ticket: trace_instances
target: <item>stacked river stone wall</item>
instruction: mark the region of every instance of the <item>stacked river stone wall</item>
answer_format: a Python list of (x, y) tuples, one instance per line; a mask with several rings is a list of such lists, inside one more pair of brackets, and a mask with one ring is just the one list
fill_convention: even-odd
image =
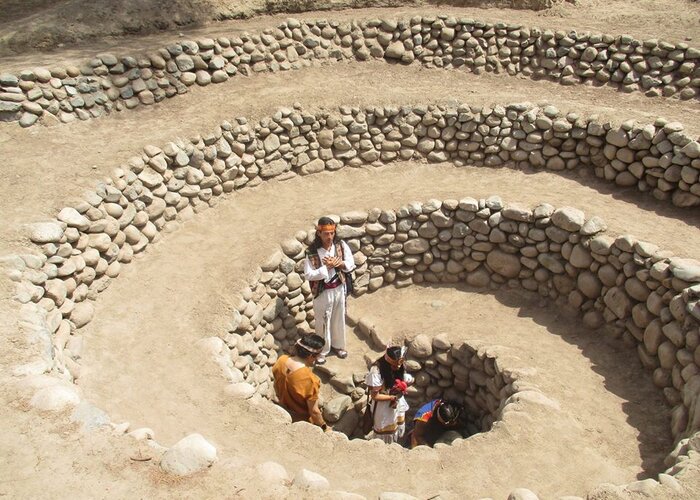
[[(536, 166), (554, 171), (592, 168), (595, 174), (627, 187), (632, 177), (640, 190), (652, 190), (654, 196), (685, 207), (699, 203), (700, 145), (683, 134), (680, 124), (661, 122), (641, 127), (629, 123), (619, 127), (570, 114), (565, 117), (550, 107), (541, 110), (521, 104), (487, 109), (460, 107), (341, 108), (339, 113), (320, 112), (313, 114), (297, 109), (284, 109), (252, 126), (241, 117), (233, 124), (225, 122), (212, 133), (158, 147), (150, 146), (115, 170), (112, 179), (86, 195), (83, 202), (60, 210), (56, 221), (36, 224), (31, 229), (30, 239), (41, 246), (41, 254), (28, 256), (17, 262), (18, 299), (24, 303), (39, 303), (45, 311), (57, 353), (62, 353), (72, 334), (90, 320), (94, 311), (91, 302), (120, 272), (122, 266), (160, 237), (161, 233), (171, 231), (203, 209), (215, 204), (221, 194), (270, 180), (370, 164), (379, 165), (393, 160), (426, 159), (431, 162), (451, 161), (456, 164)], [(77, 356), (51, 358), (60, 373), (77, 372)], [(368, 237), (392, 221), (380, 220), (368, 228)], [(410, 278), (389, 267), (387, 276), (400, 282)], [(285, 252), (294, 258), (303, 248), (299, 241)], [(353, 232), (343, 234), (360, 250), (360, 241), (352, 242)], [(374, 288), (377, 277), (372, 275), (366, 286)], [(356, 221), (347, 219), (348, 229)], [(386, 234), (381, 241), (392, 239)]]
[[(269, 180), (399, 160), (451, 161), (455, 164), (534, 166), (553, 171), (586, 168), (622, 186), (634, 185), (682, 207), (698, 204), (700, 147), (683, 133), (681, 125), (662, 121), (641, 127), (628, 122), (620, 127), (571, 114), (563, 116), (553, 107), (538, 109), (519, 104), (480, 109), (463, 106), (452, 108), (429, 106), (370, 108), (341, 107), (339, 111), (310, 113), (287, 107), (253, 125), (242, 118), (190, 140), (145, 147), (81, 202), (58, 212), (57, 220), (32, 225), (30, 239), (40, 247), (40, 253), (15, 258), (12, 276), (17, 282), (17, 299), (23, 303), (24, 325), (31, 328), (40, 351), (36, 361), (17, 370), (18, 374), (51, 372), (72, 381), (80, 377), (81, 329), (94, 314), (93, 300), (120, 274), (121, 268), (166, 233), (218, 201), (220, 195)], [(673, 407), (673, 434), (680, 440), (700, 428), (698, 302), (700, 293), (698, 265), (658, 252), (656, 248), (628, 237), (611, 238), (600, 233), (605, 224), (595, 217), (585, 222), (579, 210), (541, 205), (533, 210), (507, 205), (495, 197), (486, 200), (462, 199), (410, 204), (395, 211), (378, 209), (341, 215), (340, 235), (348, 240), (358, 264), (357, 287), (360, 294), (388, 284), (403, 286), (425, 282), (467, 283), (476, 287), (519, 286), (580, 308), (585, 323), (593, 327), (604, 325), (637, 344), (642, 362), (654, 372), (654, 380)], [(261, 394), (270, 395), (269, 368), (279, 350), (312, 324), (309, 290), (299, 271), (310, 231), (282, 243), (281, 250), (265, 262), (241, 298), (231, 334), (225, 338), (230, 379), (251, 381)], [(482, 409), (492, 411), (495, 403), (486, 396)]]
[[(494, 421), (500, 418), (501, 413), (511, 401), (510, 397), (520, 390), (514, 372), (501, 369), (497, 357), (489, 353), (487, 349), (474, 347), (465, 342), (455, 346), (443, 335), (437, 335), (431, 338), (424, 334), (419, 334), (408, 343), (406, 368), (414, 374), (415, 382), (406, 395), (411, 407), (411, 414), (424, 402), (437, 398), (448, 399), (462, 404), (469, 421), (469, 433), (484, 432), (489, 430)], [(536, 390), (531, 385), (521, 390)]]
[[(296, 262), (278, 252), (263, 267), (271, 271), (262, 271), (253, 280), (252, 286), (243, 290), (233, 314), (233, 322), (229, 332), (222, 337), (223, 344), (218, 344), (215, 358), (228, 382), (232, 384), (248, 383), (255, 392), (267, 398), (273, 398), (273, 382), (270, 369), (277, 359), (280, 352), (288, 351), (299, 336), (312, 331), (313, 313), (309, 287), (299, 273), (303, 264), (303, 257), (296, 255)], [(517, 378), (512, 371), (504, 372), (499, 368), (497, 359), (484, 349), (479, 349), (468, 344), (453, 345), (441, 334), (432, 339), (424, 335), (418, 335), (409, 342), (406, 367), (415, 377), (415, 385), (410, 387), (407, 397), (413, 409), (424, 402), (437, 397), (445, 397), (463, 404), (471, 424), (470, 433), (487, 431), (512, 399), (507, 399), (518, 391)], [(324, 417), (338, 430), (354, 437), (362, 437), (360, 417), (366, 402), (365, 371), (348, 376), (336, 373), (330, 367), (321, 366), (316, 368), (328, 378), (328, 383), (341, 395), (325, 403), (323, 407)], [(355, 331), (373, 347), (381, 351), (388, 342), (371, 326), (360, 320)], [(358, 294), (368, 291), (367, 265), (363, 264), (358, 270)], [(367, 261), (365, 254), (357, 253), (357, 261)], [(537, 391), (532, 385), (526, 385), (521, 391)], [(517, 400), (528, 396), (520, 393)]]
[(41, 118), (68, 122), (77, 119), (86, 120), (115, 110), (153, 104), (186, 91), (189, 86), (222, 83), (237, 75), (296, 69), (313, 64), (346, 60), (362, 61), (375, 59), (404, 64), (416, 63), (428, 67), (459, 69), (476, 73), (491, 72), (548, 79), (566, 85), (589, 84), (614, 86), (625, 92), (642, 92), (649, 96), (697, 98), (700, 85), (699, 50), (683, 42), (675, 44), (657, 40), (640, 41), (626, 35), (608, 35), (545, 30), (504, 23), (493, 23), (443, 16), (417, 16), (407, 20), (379, 19), (349, 22), (288, 20), (275, 28), (266, 29), (262, 33), (179, 42), (148, 54), (118, 57), (112, 54), (102, 54), (79, 66), (37, 68), (0, 76), (0, 121), (18, 121), (23, 126), (31, 126)]
[[(672, 410), (672, 432), (677, 441), (700, 431), (700, 263), (676, 258), (651, 245), (628, 236), (611, 237), (604, 234), (602, 221), (595, 216), (586, 221), (581, 211), (568, 207), (557, 209), (544, 203), (532, 209), (504, 203), (496, 198), (415, 202), (395, 211), (377, 209), (340, 215), (338, 233), (347, 240), (357, 263), (356, 291), (360, 295), (390, 284), (400, 287), (421, 283), (465, 283), (477, 288), (522, 287), (558, 303), (570, 305), (580, 311), (583, 323), (592, 328), (603, 328), (637, 347), (642, 364), (653, 372), (654, 383), (662, 390)], [(224, 341), (236, 347), (243, 337), (263, 348), (287, 349), (301, 332), (312, 331), (313, 317), (310, 289), (301, 277), (305, 246), (313, 237), (312, 230), (282, 244), (282, 249), (269, 259), (240, 298), (231, 331)], [(254, 359), (249, 358), (242, 374), (250, 382), (258, 382), (260, 370)], [(422, 367), (433, 376), (449, 375), (439, 359), (436, 365)], [(494, 409), (498, 402), (487, 397), (483, 407)], [(425, 391), (427, 398), (437, 393), (435, 388)], [(240, 352), (231, 352), (238, 361)]]
[[(467, 343), (452, 344), (443, 333), (430, 338), (424, 334), (419, 334), (407, 342), (407, 354), (406, 369), (414, 375), (415, 383), (410, 387), (406, 397), (410, 405), (409, 416), (412, 416), (419, 406), (427, 401), (437, 398), (448, 399), (462, 404), (468, 421), (467, 430), (469, 435), (488, 431), (512, 402), (525, 399), (534, 392), (539, 392), (538, 397), (546, 399), (533, 384), (521, 384), (518, 380), (517, 371), (502, 366), (504, 362), (500, 360), (485, 347), (474, 346)], [(388, 344), (382, 339), (382, 346), (375, 341), (375, 347), (381, 350)], [(376, 332), (370, 327), (367, 332), (371, 338), (375, 338)]]

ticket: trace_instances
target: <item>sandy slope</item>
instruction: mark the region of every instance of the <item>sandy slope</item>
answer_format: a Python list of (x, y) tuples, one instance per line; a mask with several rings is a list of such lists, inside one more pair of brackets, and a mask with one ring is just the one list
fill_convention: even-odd
[[(501, 346), (504, 362), (530, 371), (533, 383), (562, 405), (562, 412), (514, 413), (492, 432), (448, 449), (415, 453), (323, 435), (306, 426), (287, 427), (269, 405), (227, 402), (222, 392), (224, 380), (194, 345), (199, 338), (219, 334), (227, 325), (231, 298), (254, 265), (271, 252), (277, 242), (309, 224), (318, 214), (377, 206), (391, 208), (411, 200), (499, 194), (507, 201), (575, 206), (606, 219), (613, 233), (630, 232), (682, 255), (700, 258), (700, 214), (661, 206), (634, 192), (618, 194), (594, 179), (500, 169), (456, 168), (448, 165), (398, 164), (378, 169), (357, 169), (268, 184), (231, 196), (168, 236), (129, 267), (98, 300), (96, 318), (83, 332), (87, 340), (80, 385), (88, 399), (116, 420), (153, 428), (160, 443), (170, 445), (189, 432), (200, 432), (217, 445), (221, 459), (208, 473), (176, 481), (161, 475), (155, 463), (130, 460), (147, 452), (128, 440), (110, 437), (106, 431), (83, 432), (65, 415), (38, 415), (8, 381), (9, 368), (26, 357), (10, 283), (0, 279), (0, 362), (3, 366), (0, 390), (0, 494), (12, 497), (199, 497), (279, 497), (281, 491), (261, 482), (252, 467), (265, 460), (278, 460), (293, 474), (303, 467), (325, 474), (336, 488), (372, 496), (384, 490), (405, 491), (421, 496), (505, 498), (512, 487), (529, 487), (546, 499), (565, 494), (583, 495), (600, 482), (624, 483), (661, 471), (660, 459), (669, 451), (668, 414), (660, 398), (626, 346), (586, 333), (561, 312), (541, 308), (538, 301), (514, 292), (485, 295), (444, 288), (389, 290), (353, 302), (353, 314), (370, 318), (393, 336), (433, 330), (447, 332), (454, 338)], [(552, 103), (563, 109), (621, 120), (632, 118), (643, 121), (662, 116), (685, 123), (693, 135), (700, 133), (700, 110), (697, 105), (617, 93), (607, 88), (571, 88), (523, 79), (425, 70), (374, 63), (321, 67), (293, 73), (256, 76), (196, 90), (155, 107), (70, 125), (26, 130), (0, 123), (3, 174), (0, 184), (0, 255), (27, 247), (21, 225), (52, 216), (145, 144), (161, 144), (173, 138), (207, 131), (222, 120), (244, 115), (254, 119), (297, 101), (308, 107), (325, 106), (458, 101), (481, 104), (527, 101)], [(579, 26), (597, 23), (611, 33), (621, 26), (666, 33), (664, 21), (645, 12), (627, 23), (616, 2), (601, 17), (602, 2), (584, 15), (537, 19), (539, 24)], [(356, 348), (347, 362), (352, 370), (361, 370), (359, 341), (352, 340)], [(682, 497), (700, 496), (697, 469)], [(34, 66), (34, 55), (10, 61), (18, 67)], [(396, 303), (397, 316), (382, 315), (382, 303)], [(683, 8), (675, 7), (666, 18), (691, 18)], [(57, 58), (85, 57), (87, 50), (61, 52)], [(324, 188), (335, 193), (331, 201), (312, 196)], [(377, 470), (376, 463), (402, 472), (392, 475)], [(509, 14), (504, 11), (478, 11), (488, 17)], [(263, 20), (236, 27), (255, 29)], [(659, 498), (670, 498), (669, 490), (659, 490)], [(143, 39), (128, 42), (143, 46)]]

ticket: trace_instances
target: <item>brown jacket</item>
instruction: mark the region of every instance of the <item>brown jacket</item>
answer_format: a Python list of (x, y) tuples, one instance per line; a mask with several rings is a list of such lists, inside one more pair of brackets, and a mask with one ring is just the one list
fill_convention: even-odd
[(309, 421), (310, 415), (307, 402), (317, 400), (319, 396), (320, 388), (320, 379), (315, 375), (309, 367), (305, 366), (290, 373), (287, 370), (286, 365), (289, 355), (283, 355), (277, 360), (272, 369), (275, 390), (279, 404), (289, 411), (294, 421), (298, 421), (302, 420)]

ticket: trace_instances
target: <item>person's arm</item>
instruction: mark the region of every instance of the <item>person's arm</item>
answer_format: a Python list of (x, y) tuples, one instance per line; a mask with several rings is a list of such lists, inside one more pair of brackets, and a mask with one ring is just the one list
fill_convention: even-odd
[(369, 396), (371, 400), (378, 401), (394, 401), (396, 400), (395, 396), (391, 396), (387, 394), (383, 393), (384, 386), (377, 366), (373, 364), (365, 378), (365, 383), (369, 390)]
[(307, 400), (307, 406), (309, 411), (311, 424), (312, 423), (319, 426), (325, 431), (331, 430), (329, 426), (328, 426), (323, 418), (322, 413), (318, 405), (318, 398), (313, 400)]
[(343, 271), (348, 272), (352, 271), (355, 267), (354, 258), (351, 250), (345, 241), (341, 241), (341, 244), (343, 252), (343, 259), (339, 266)]
[(379, 386), (377, 387), (370, 387), (371, 390), (370, 395), (372, 400), (377, 401), (387, 401), (394, 402), (397, 400), (397, 396), (388, 394), (382, 393), (383, 386)]
[(307, 281), (313, 281), (328, 281), (329, 277), (328, 269), (326, 265), (321, 265), (317, 270), (312, 266), (311, 259), (307, 257), (304, 262), (304, 275)]
[(414, 429), (411, 435), (411, 448), (421, 445), (426, 445), (424, 438), (424, 434), (426, 427), (426, 422), (419, 420), (415, 421)]

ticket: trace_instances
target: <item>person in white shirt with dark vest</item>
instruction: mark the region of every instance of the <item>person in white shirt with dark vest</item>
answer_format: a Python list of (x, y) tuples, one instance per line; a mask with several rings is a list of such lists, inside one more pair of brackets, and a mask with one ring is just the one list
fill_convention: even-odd
[(316, 334), (325, 339), (325, 344), (321, 354), (316, 361), (317, 365), (325, 363), (325, 358), (332, 350), (340, 359), (347, 358), (345, 328), (346, 278), (345, 273), (350, 273), (355, 267), (352, 252), (346, 243), (338, 238), (336, 231), (336, 224), (330, 217), (323, 217), (318, 220), (314, 242), (308, 248), (304, 266), (304, 276), (310, 283), (313, 296), (313, 304)]

